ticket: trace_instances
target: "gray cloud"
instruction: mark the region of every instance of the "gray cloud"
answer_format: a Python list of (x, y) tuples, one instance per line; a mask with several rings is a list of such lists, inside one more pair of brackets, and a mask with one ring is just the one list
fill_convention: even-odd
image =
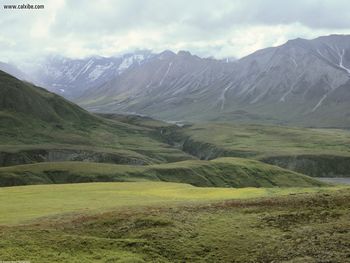
[[(0, 60), (18, 60), (53, 53), (76, 57), (82, 57), (95, 54), (110, 56), (135, 49), (152, 49), (156, 51), (167, 49), (187, 49), (196, 54), (204, 56), (232, 56), (241, 57), (257, 49), (269, 46), (278, 45), (291, 38), (302, 37), (309, 38), (332, 33), (350, 33), (350, 3), (346, 0), (295, 0), (291, 1), (271, 0), (176, 0), (101, 0), (97, 1), (69, 0), (32, 0), (30, 4), (45, 4), (45, 10), (4, 10), (1, 6), (0, 13)], [(19, 1), (0, 0), (0, 4), (23, 4)]]

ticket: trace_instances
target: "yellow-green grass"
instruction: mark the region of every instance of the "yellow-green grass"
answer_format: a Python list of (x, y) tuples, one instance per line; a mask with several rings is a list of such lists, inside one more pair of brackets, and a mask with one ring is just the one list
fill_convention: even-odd
[(306, 193), (332, 191), (342, 187), (304, 188), (243, 188), (239, 189), (227, 188), (205, 188), (195, 187), (186, 184), (155, 182), (128, 182), (120, 183), (116, 183), (96, 183), (74, 184), (50, 185), (21, 186), (0, 188), (0, 224), (13, 224), (24, 223), (36, 218), (71, 213), (88, 213), (105, 211), (120, 208), (124, 208), (150, 206), (165, 206), (188, 203), (202, 203), (222, 200), (241, 199), (286, 195), (294, 193)]
[[(69, 211), (54, 215), (42, 213), (35, 215), (37, 207), (33, 203), (32, 221), (25, 221), (29, 224), (16, 224), (13, 220), (5, 225), (0, 225), (0, 260), (6, 261), (17, 260), (26, 260), (39, 263), (54, 262), (195, 262), (346, 262), (350, 252), (349, 221), (349, 208), (350, 188), (336, 189), (297, 189), (306, 193), (294, 194), (290, 191), (274, 192), (265, 192), (261, 189), (240, 189), (234, 191), (237, 200), (225, 200), (228, 189), (213, 189), (214, 193), (223, 190), (225, 194), (208, 193), (211, 189), (200, 189), (185, 185), (157, 183), (146, 183), (150, 186), (148, 195), (157, 200), (153, 203), (142, 201), (146, 198), (139, 194), (144, 192), (144, 183), (128, 183), (139, 187), (133, 188), (123, 188), (126, 198), (129, 194), (142, 200), (135, 205), (107, 207), (105, 203), (95, 209), (87, 210), (76, 208), (70, 213)], [(51, 202), (47, 201), (47, 205), (54, 206), (59, 202), (68, 204), (83, 195), (83, 191), (69, 194), (65, 191)], [(23, 195), (21, 201), (28, 199), (33, 202), (33, 193), (26, 193), (25, 189), (42, 188), (45, 186), (12, 187), (19, 190), (18, 196)], [(104, 190), (93, 187), (87, 194), (97, 197), (113, 191), (109, 188)], [(97, 199), (87, 199), (84, 207), (88, 207)], [(202, 191), (209, 194), (197, 200), (192, 199), (202, 195)], [(178, 196), (189, 199), (184, 201), (177, 201)], [(19, 210), (17, 216), (28, 216)], [(95, 185), (124, 185), (126, 184), (90, 184)], [(262, 195), (264, 198), (248, 198)], [(83, 190), (82, 185), (73, 185)], [(44, 202), (37, 197), (36, 202)], [(43, 216), (39, 220), (35, 220), (39, 216)], [(165, 184), (170, 187), (160, 187)], [(48, 195), (41, 195), (47, 199)], [(57, 187), (68, 187), (61, 185)]]

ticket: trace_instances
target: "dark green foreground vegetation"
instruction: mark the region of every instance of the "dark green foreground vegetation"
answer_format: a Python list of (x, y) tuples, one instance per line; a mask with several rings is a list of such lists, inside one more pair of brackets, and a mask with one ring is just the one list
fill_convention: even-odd
[(134, 208), (126, 208), (94, 215), (80, 213), (37, 219), (25, 225), (0, 226), (0, 260), (30, 260), (34, 262), (304, 262), (347, 262), (350, 258), (350, 216), (349, 212), (350, 196), (349, 189), (344, 188), (336, 191), (322, 191), (318, 193), (302, 194), (256, 199), (224, 201), (218, 203), (202, 204), (188, 203), (184, 205), (153, 206)]

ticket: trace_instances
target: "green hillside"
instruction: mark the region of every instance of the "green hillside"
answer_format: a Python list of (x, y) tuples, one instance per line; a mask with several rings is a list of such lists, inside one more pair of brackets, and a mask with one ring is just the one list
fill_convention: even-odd
[(0, 71), (0, 166), (4, 166), (45, 161), (88, 161), (131, 164), (139, 164), (156, 163), (194, 159), (193, 157), (158, 141), (154, 136), (154, 128), (129, 124), (114, 120), (109, 120), (89, 113), (59, 96), (27, 83), (21, 81), (7, 74)]
[(113, 182), (134, 181), (159, 181), (183, 183), (191, 184), (195, 186), (212, 187), (298, 187), (321, 186), (325, 184), (306, 176), (274, 166), (252, 160), (236, 158), (220, 158), (212, 161), (187, 161), (165, 164), (138, 166), (102, 164), (81, 162), (41, 163), (0, 168), (0, 186), (7, 186), (37, 184), (70, 183), (93, 182), (104, 182), (109, 181)]
[[(21, 125), (21, 123), (17, 122), (18, 118), (26, 116), (27, 122), (34, 120), (45, 122), (57, 125), (66, 125), (69, 123), (74, 124), (78, 126), (79, 124), (92, 125), (99, 121), (98, 119), (87, 112), (57, 95), (28, 83), (21, 81), (2, 71), (0, 71), (0, 83), (1, 87), (0, 92), (0, 110), (2, 113), (2, 119), (1, 124), (4, 126), (7, 115), (9, 124), (13, 121), (11, 127)], [(17, 121), (14, 115), (14, 114), (18, 115)], [(25, 121), (24, 117), (21, 121)]]

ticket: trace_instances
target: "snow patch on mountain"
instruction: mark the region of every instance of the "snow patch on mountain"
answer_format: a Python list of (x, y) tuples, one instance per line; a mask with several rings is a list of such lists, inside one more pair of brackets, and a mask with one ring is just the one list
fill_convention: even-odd
[(94, 64), (94, 62), (91, 58), (81, 69), (76, 75), (74, 79), (74, 80), (80, 75), (86, 74), (84, 73), (87, 72), (90, 67)]
[(347, 73), (349, 73), (350, 75), (350, 69), (344, 66), (343, 63), (343, 59), (345, 52), (345, 51), (343, 48), (341, 52), (339, 51), (338, 50), (338, 54), (340, 58), (339, 66), (343, 69), (347, 71)]
[(128, 56), (124, 56), (124, 58), (120, 65), (119, 65), (118, 69), (119, 73), (120, 73), (127, 69), (135, 63), (139, 64), (145, 59), (144, 55), (140, 54), (135, 54), (137, 55)]
[(113, 64), (115, 63), (111, 62), (107, 65), (97, 65), (89, 74), (88, 78), (92, 81), (94, 81), (100, 77), (109, 69), (115, 65)]
[(315, 106), (312, 110), (312, 112), (316, 111), (316, 109), (320, 107), (325, 99), (327, 98), (327, 94), (323, 95), (323, 96)]
[(168, 66), (167, 70), (165, 74), (162, 78), (159, 84), (160, 87), (163, 83), (165, 79), (168, 75), (171, 67), (172, 66), (172, 62), (171, 61), (168, 65)]

